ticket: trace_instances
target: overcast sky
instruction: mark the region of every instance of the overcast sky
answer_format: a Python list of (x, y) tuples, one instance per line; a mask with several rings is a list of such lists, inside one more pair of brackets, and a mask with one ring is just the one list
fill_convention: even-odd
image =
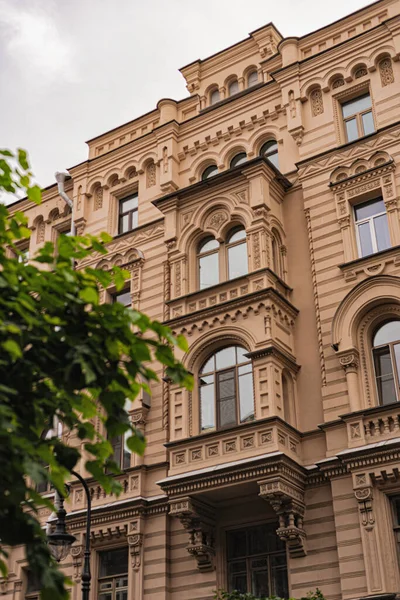
[(25, 147), (29, 152), (37, 179), (43, 187), (53, 183), (55, 171), (73, 166), (87, 157), (85, 141), (153, 109), (161, 97), (180, 99), (187, 95), (184, 80), (177, 69), (198, 58), (204, 58), (246, 37), (248, 33), (272, 20), (284, 36), (302, 35), (329, 23), (366, 5), (364, 0), (337, 0), (329, 2), (318, 0), (0, 0), (0, 147)]

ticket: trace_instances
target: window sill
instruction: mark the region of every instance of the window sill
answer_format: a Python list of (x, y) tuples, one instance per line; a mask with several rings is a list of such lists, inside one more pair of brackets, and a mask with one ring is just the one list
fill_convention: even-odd
[(349, 262), (338, 265), (339, 268), (342, 272), (346, 282), (364, 279), (365, 277), (369, 277), (379, 275), (386, 271), (388, 267), (396, 268), (400, 266), (400, 245), (397, 245), (388, 249), (363, 257), (358, 258)]

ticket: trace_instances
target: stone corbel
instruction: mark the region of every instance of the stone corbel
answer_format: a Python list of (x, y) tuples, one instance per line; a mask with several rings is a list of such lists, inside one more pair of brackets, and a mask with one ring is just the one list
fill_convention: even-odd
[(79, 218), (75, 220), (76, 234), (76, 235), (81, 236), (83, 235), (86, 227), (86, 219), (83, 217), (79, 217)]
[(287, 480), (282, 475), (271, 479), (258, 482), (260, 489), (260, 497), (267, 501), (272, 507), (279, 517), (279, 527), (277, 530), (278, 537), (285, 543), (292, 558), (301, 557), (307, 555), (306, 544), (306, 534), (303, 527), (303, 522), (305, 509), (304, 490), (297, 485)]
[(183, 526), (189, 535), (189, 543), (187, 547), (188, 553), (196, 559), (198, 570), (202, 572), (214, 570), (215, 543), (214, 534), (214, 520), (212, 512), (207, 506), (188, 497), (177, 500), (170, 501), (170, 515), (178, 517)]
[(143, 534), (139, 533), (135, 533), (127, 536), (127, 540), (132, 563), (132, 568), (136, 571), (140, 569), (141, 563), (141, 558), (143, 542)]
[(304, 135), (304, 126), (300, 125), (289, 130), (289, 132), (295, 141), (298, 147), (302, 144), (302, 143)]

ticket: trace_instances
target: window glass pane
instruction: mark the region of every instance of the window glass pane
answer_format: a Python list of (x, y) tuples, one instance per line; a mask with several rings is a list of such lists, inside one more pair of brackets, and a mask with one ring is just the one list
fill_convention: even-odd
[(374, 218), (373, 222), (374, 222), (377, 245), (379, 251), (387, 249), (391, 247), (390, 239), (387, 220), (387, 215), (385, 214), (378, 217)]
[(214, 355), (210, 357), (204, 365), (200, 372), (202, 373), (206, 373), (214, 371), (215, 369)]
[(396, 365), (397, 373), (398, 377), (400, 377), (400, 344), (396, 344), (393, 348), (394, 353), (394, 357)]
[(130, 290), (128, 290), (114, 295), (113, 300), (115, 303), (119, 303), (125, 306), (130, 306), (131, 304), (131, 295)]
[(215, 390), (213, 380), (213, 376), (207, 378), (201, 379), (205, 383), (200, 385), (201, 416), (201, 427), (202, 431), (208, 430), (215, 429)]
[(378, 346), (389, 343), (394, 342), (400, 341), (400, 320), (388, 322), (381, 326), (375, 334), (373, 341), (373, 346)]
[(99, 573), (100, 577), (115, 575), (128, 572), (128, 550), (125, 546), (125, 548), (120, 548), (108, 551), (100, 552), (100, 568)]
[(133, 196), (125, 199), (121, 199), (120, 202), (120, 212), (123, 213), (127, 212), (138, 207), (138, 197), (139, 196), (135, 195)]
[(119, 233), (124, 233), (128, 231), (129, 231), (129, 214), (123, 216), (121, 216), (119, 220)]
[(209, 251), (214, 250), (219, 248), (219, 242), (213, 238), (214, 239), (209, 239), (202, 242), (199, 248), (199, 253), (205, 253)]
[(386, 212), (384, 201), (380, 198), (379, 198), (354, 206), (356, 221), (360, 221), (378, 214)]
[(278, 152), (275, 152), (267, 156), (267, 158), (278, 170), (279, 168), (279, 163), (278, 156)]
[(127, 587), (128, 585), (128, 578), (126, 577), (121, 577), (116, 579), (116, 588)]
[(99, 594), (99, 600), (112, 600), (112, 594), (110, 593), (103, 593)]
[(254, 595), (259, 598), (264, 597), (268, 597), (270, 594), (268, 576), (268, 570), (266, 569), (260, 570), (252, 571), (252, 588), (251, 590)]
[(235, 373), (234, 369), (229, 371), (218, 374), (218, 391), (217, 391), (219, 410), (219, 424), (221, 428), (230, 426), (236, 424), (236, 394)]
[(127, 440), (130, 434), (126, 434), (123, 436), (124, 438), (123, 454), (122, 459), (122, 469), (126, 469), (130, 468), (131, 464), (131, 453), (128, 447), (127, 446)]
[(247, 591), (247, 577), (246, 573), (241, 575), (231, 575), (229, 579), (229, 590), (231, 591), (235, 591), (235, 590), (241, 593), (246, 593)]
[(254, 408), (253, 385), (253, 378), (252, 373), (247, 373), (249, 374), (239, 376), (239, 394), (240, 416), (240, 422), (246, 422), (254, 420)]
[(233, 81), (229, 86), (229, 95), (231, 96), (239, 92), (239, 86), (237, 81)]
[(228, 237), (227, 242), (230, 243), (231, 243), (246, 239), (246, 233), (244, 229), (240, 229), (236, 231), (235, 231), (229, 236)]
[(237, 357), (237, 362), (238, 364), (246, 362), (250, 361), (249, 360), (249, 357), (245, 355), (248, 354), (248, 350), (247, 350), (244, 348), (240, 347), (236, 347)]
[(392, 369), (392, 364), (389, 347), (384, 347), (374, 351), (374, 356), (376, 379), (379, 397), (381, 404), (389, 404), (397, 401), (397, 398), (394, 379)]
[(255, 85), (257, 82), (258, 84), (258, 75), (257, 71), (252, 71), (254, 72), (249, 73), (248, 78), (248, 85), (249, 87)]
[(374, 252), (372, 244), (370, 225), (369, 221), (358, 225), (359, 240), (360, 244), (361, 256), (366, 256), (371, 254)]
[(278, 150), (278, 145), (276, 141), (277, 140), (270, 140), (263, 145), (260, 151), (260, 155), (270, 154), (270, 153), (279, 151)]
[(227, 553), (228, 559), (233, 558), (243, 557), (247, 555), (247, 529), (239, 529), (241, 530), (231, 531), (227, 532)]
[[(259, 554), (267, 552), (269, 550), (269, 546), (268, 542), (270, 533), (268, 526), (264, 525), (261, 525), (257, 527), (252, 527), (248, 530), (249, 540), (249, 555)], [(275, 531), (277, 527), (276, 525), (274, 533), (276, 535)]]
[(371, 107), (371, 99), (369, 94), (364, 95), (349, 101), (342, 104), (342, 109), (343, 117), (346, 118), (350, 116), (363, 111)]
[(242, 276), (248, 273), (247, 243), (245, 242), (235, 246), (230, 247), (228, 250), (228, 275), (229, 279)]
[(136, 210), (131, 213), (132, 222), (131, 227), (133, 229), (137, 227), (138, 225), (138, 210)]
[(281, 598), (289, 598), (286, 558), (285, 554), (280, 556), (275, 556), (271, 557), (271, 580), (272, 594), (273, 594)]
[(211, 165), (210, 167), (206, 168), (202, 175), (202, 180), (204, 180), (214, 176), (218, 174), (218, 167), (215, 165)]
[(210, 104), (212, 105), (220, 101), (220, 95), (219, 90), (215, 90), (211, 93), (210, 98)]
[(127, 600), (128, 598), (128, 591), (126, 590), (122, 591), (117, 591), (116, 596), (116, 600)]
[(238, 372), (239, 376), (248, 373), (252, 373), (252, 364), (250, 363), (239, 367), (238, 368)]
[(224, 348), (216, 353), (216, 369), (221, 370), (236, 364), (235, 347), (233, 346)]
[(398, 497), (397, 497), (393, 499), (393, 503), (395, 518), (395, 525), (398, 526), (400, 525), (400, 498)]
[(363, 114), (362, 117), (362, 121), (363, 125), (364, 135), (372, 134), (375, 130), (373, 118), (372, 111), (368, 112)]
[(210, 255), (201, 257), (199, 259), (199, 269), (200, 289), (204, 289), (211, 286), (219, 283), (219, 271), (218, 252)]
[(247, 157), (246, 153), (240, 153), (233, 158), (230, 163), (230, 168), (233, 168), (246, 162), (247, 158)]
[(358, 131), (357, 123), (356, 118), (353, 118), (346, 121), (345, 122), (347, 141), (350, 142), (359, 138), (360, 137)]

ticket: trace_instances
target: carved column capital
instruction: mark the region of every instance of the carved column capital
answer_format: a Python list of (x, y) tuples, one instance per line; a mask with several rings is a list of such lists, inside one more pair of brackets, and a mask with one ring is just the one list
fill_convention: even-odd
[(297, 484), (292, 482), (282, 475), (279, 475), (268, 479), (258, 482), (260, 487), (260, 497), (266, 500), (272, 507), (279, 517), (279, 527), (277, 530), (277, 534), (281, 540), (285, 542), (291, 557), (295, 558), (307, 555), (306, 544), (306, 534), (303, 528), (303, 521), (305, 509), (304, 489)]
[(185, 497), (176, 500), (170, 501), (170, 515), (177, 516), (189, 535), (189, 543), (187, 547), (188, 553), (196, 559), (198, 570), (202, 572), (214, 570), (215, 543), (214, 528), (214, 516), (211, 510), (208, 506), (189, 497)]
[(350, 372), (352, 371), (357, 372), (359, 365), (359, 359), (357, 351), (353, 351), (341, 355), (339, 358), (340, 363), (345, 372)]

